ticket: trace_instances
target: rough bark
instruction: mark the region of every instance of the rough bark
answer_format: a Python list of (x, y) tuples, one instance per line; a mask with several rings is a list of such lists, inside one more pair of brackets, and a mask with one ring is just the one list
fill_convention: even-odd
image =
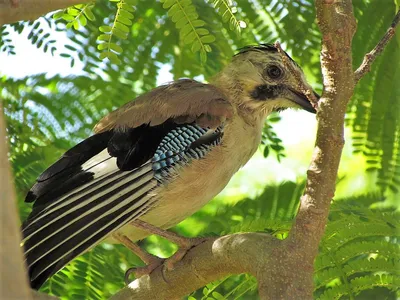
[(2, 0), (0, 3), (0, 25), (13, 23), (18, 21), (25, 20), (34, 20), (47, 13), (59, 9), (64, 8), (78, 4), (87, 3), (92, 1), (88, 0)]
[(273, 255), (273, 251), (280, 242), (269, 235), (260, 233), (242, 233), (224, 236), (216, 239), (210, 239), (206, 242), (199, 245), (189, 251), (182, 260), (175, 265), (175, 269), (169, 272), (160, 267), (151, 273), (151, 276), (144, 276), (135, 281), (112, 297), (113, 300), (132, 299), (179, 299), (193, 291), (213, 281), (227, 276), (231, 274), (249, 273), (255, 276), (261, 271), (265, 277), (267, 274), (263, 271), (275, 267), (276, 260)]
[(0, 204), (1, 202), (0, 219), (1, 232), (0, 265), (1, 274), (0, 283), (0, 299), (31, 299), (31, 297), (24, 265), (22, 251), (19, 245), (21, 240), (21, 236), (19, 228), (19, 222), (17, 216), (16, 200), (8, 158), (8, 149), (6, 139), (5, 121), (3, 115), (2, 105), (0, 101)]
[(318, 247), (326, 226), (331, 200), (334, 196), (337, 173), (344, 142), (344, 116), (347, 105), (354, 90), (354, 77), (352, 66), (351, 42), (356, 28), (356, 23), (353, 13), (351, 0), (344, 1), (315, 0), (317, 19), (322, 35), (321, 63), (324, 87), (323, 93), (318, 105), (319, 109), (317, 114), (318, 126), (316, 142), (310, 166), (307, 172), (307, 182), (305, 191), (302, 197), (299, 211), (282, 251), (278, 253), (283, 261), (274, 271), (276, 275), (271, 282), (260, 284), (259, 290), (264, 299), (312, 299), (313, 285), (313, 263), (318, 251)]

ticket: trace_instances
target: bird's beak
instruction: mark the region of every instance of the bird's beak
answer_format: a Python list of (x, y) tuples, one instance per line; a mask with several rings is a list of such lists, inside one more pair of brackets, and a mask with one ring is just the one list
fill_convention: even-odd
[[(306, 95), (293, 89), (289, 88), (290, 93), (291, 95), (290, 100), (297, 104), (302, 108), (307, 111), (315, 114), (316, 112), (315, 108), (314, 107), (309, 100)], [(313, 91), (313, 92), (315, 96), (318, 100), (320, 99), (320, 95)]]

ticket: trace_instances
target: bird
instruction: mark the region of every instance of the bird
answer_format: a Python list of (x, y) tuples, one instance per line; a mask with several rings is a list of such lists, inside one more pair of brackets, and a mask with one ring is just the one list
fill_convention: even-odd
[(73, 147), (39, 176), (25, 198), (25, 202), (34, 202), (31, 213), (22, 225), (22, 243), (31, 287), (38, 290), (45, 281), (76, 257), (86, 252), (104, 240), (123, 244), (139, 256), (148, 266), (128, 270), (124, 279), (136, 270), (139, 275), (148, 274), (162, 264), (162, 260), (142, 250), (136, 243), (151, 234), (158, 234), (177, 244), (180, 248), (170, 261), (169, 267), (181, 259), (190, 248), (201, 242), (200, 238), (185, 238), (167, 230), (193, 214), (224, 189), (233, 175), (246, 164), (257, 150), (261, 141), (262, 129), (269, 114), (289, 108), (299, 108), (316, 114), (316, 109), (299, 86), (299, 82), (318, 97), (307, 81), (301, 67), (285, 52), (270, 44), (260, 44), (242, 47), (227, 65), (206, 84), (190, 79), (181, 79), (159, 86), (129, 102), (102, 118), (94, 127), (94, 134)]

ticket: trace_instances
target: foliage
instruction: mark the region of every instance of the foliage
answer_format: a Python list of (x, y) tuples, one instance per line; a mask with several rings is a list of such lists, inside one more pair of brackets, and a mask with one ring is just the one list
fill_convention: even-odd
[(278, 138), (276, 133), (274, 132), (272, 124), (281, 120), (278, 114), (271, 114), (268, 118), (268, 119), (263, 129), (262, 135), (262, 139), (261, 144), (265, 146), (263, 152), (264, 157), (268, 157), (269, 154), (272, 149), (276, 154), (277, 160), (279, 161), (285, 156), (284, 152), (284, 148), (282, 144), (282, 140)]
[[(326, 232), (320, 246), (320, 253), (315, 262), (315, 299), (376, 299), (374, 295), (380, 287), (378, 295), (383, 298), (394, 299), (399, 290), (400, 276), (398, 271), (400, 266), (400, 246), (397, 241), (400, 233), (400, 214), (392, 208), (384, 210), (371, 209), (376, 202), (381, 201), (381, 196), (374, 194), (358, 197), (352, 197), (337, 200), (333, 203)], [(232, 206), (220, 207), (215, 215), (201, 216), (201, 220), (209, 224), (203, 232), (206, 236), (215, 233), (224, 234), (238, 232), (256, 231), (269, 233), (280, 239), (285, 238), (290, 228), (291, 220), (297, 211), (299, 198), (305, 185), (287, 182), (279, 186), (269, 186), (257, 197), (253, 199), (246, 199)], [(207, 285), (207, 299), (254, 299), (256, 283), (254, 279), (248, 276), (239, 275), (226, 278), (222, 281), (218, 281)], [(205, 294), (205, 290), (200, 290), (191, 295), (196, 299), (201, 299)], [(210, 290), (224, 296), (220, 298), (213, 296)], [(247, 291), (244, 297), (240, 295), (243, 291)]]
[(180, 30), (180, 37), (184, 44), (191, 44), (191, 49), (193, 53), (200, 51), (201, 61), (206, 62), (207, 58), (207, 52), (211, 52), (211, 48), (209, 44), (215, 41), (215, 37), (211, 35), (208, 29), (204, 28), (205, 22), (199, 18), (196, 8), (190, 0), (160, 0), (163, 4), (163, 8), (168, 9), (168, 15), (176, 25), (176, 28)]
[[(396, 38), (385, 50), (385, 55), (379, 57), (371, 71), (360, 83), (357, 87), (350, 107), (348, 120), (353, 129), (354, 148), (356, 152), (361, 152), (367, 157), (370, 171), (378, 171), (378, 179), (377, 184), (384, 190), (388, 188), (395, 192), (398, 192), (400, 181), (400, 88), (396, 83), (400, 81), (400, 71), (395, 62), (400, 60), (400, 39)], [(393, 16), (394, 6), (386, 5), (383, 9), (376, 0), (368, 4), (362, 3), (356, 7), (355, 12), (358, 19), (358, 29), (353, 42), (354, 62), (356, 66), (360, 64), (363, 58), (363, 54), (372, 49), (386, 30)]]
[(59, 19), (61, 18), (68, 22), (65, 27), (69, 30), (72, 26), (76, 30), (78, 30), (80, 26), (86, 26), (88, 20), (94, 21), (95, 17), (92, 11), (94, 4), (90, 3), (85, 5), (82, 4), (67, 8), (57, 12), (53, 16), (54, 19)]
[(400, 277), (400, 246), (397, 241), (400, 233), (400, 214), (392, 209), (382, 210), (371, 209), (365, 202), (375, 202), (380, 200), (378, 195), (369, 195), (362, 198), (350, 198), (335, 202), (332, 206), (329, 225), (326, 230), (325, 236), (320, 245), (321, 251), (315, 263), (316, 273), (315, 272), (316, 295), (318, 299), (340, 299), (341, 297), (353, 299), (363, 299), (374, 298), (370, 290), (379, 287), (383, 288), (380, 296), (394, 297), (399, 289)]
[[(159, 2), (144, 0), (122, 0), (118, 1), (99, 1), (62, 10), (31, 22), (21, 22), (0, 28), (0, 50), (13, 56), (18, 50), (11, 37), (15, 34), (26, 34), (28, 40), (43, 52), (68, 60), (73, 67), (79, 59), (83, 72), (77, 76), (48, 78), (45, 74), (33, 75), (20, 79), (1, 77), (1, 98), (6, 114), (8, 135), (11, 147), (10, 159), (13, 167), (18, 194), (21, 220), (27, 216), (29, 209), (23, 202), (23, 198), (37, 176), (69, 148), (90, 134), (93, 126), (101, 117), (115, 108), (156, 86), (160, 67), (169, 65), (174, 78), (189, 77), (208, 80), (230, 59), (235, 50), (248, 44), (273, 42), (279, 39), (284, 47), (300, 64), (317, 89), (321, 87), (319, 61), (320, 34), (317, 28), (313, 1), (267, 0), (166, 0)], [(392, 196), (400, 187), (400, 85), (400, 70), (395, 62), (400, 61), (400, 38), (396, 37), (373, 67), (372, 72), (362, 79), (356, 90), (347, 114), (347, 125), (352, 131), (354, 151), (367, 157), (368, 171), (375, 173), (380, 190), (359, 191), (360, 196), (334, 200), (330, 220), (315, 267), (316, 298), (325, 299), (395, 299), (399, 292), (399, 248), (398, 244), (399, 216), (393, 209), (385, 209), (385, 196)], [(187, 236), (222, 234), (241, 231), (259, 231), (271, 233), (278, 238), (285, 238), (297, 209), (303, 185), (291, 181), (268, 187), (256, 197), (246, 197), (233, 205), (228, 196), (220, 197), (174, 229)], [(75, 260), (46, 283), (43, 290), (66, 299), (106, 299), (123, 286), (123, 272), (130, 266), (140, 264), (138, 259), (122, 246), (104, 243)], [(359, 26), (353, 44), (354, 67), (359, 65), (365, 53), (375, 45), (390, 23), (395, 11), (395, 2), (389, 1), (383, 5), (378, 1), (360, 0), (353, 3)], [(253, 277), (243, 274), (212, 283), (190, 295), (189, 299), (257, 299), (256, 283)], [(272, 150), (279, 161), (285, 158), (283, 144), (274, 131), (274, 123), (280, 119), (275, 115), (270, 117), (263, 131), (264, 156), (270, 156)], [(154, 254), (168, 257), (176, 248), (161, 238), (151, 237), (141, 243), (144, 247)], [(56, 45), (55, 32), (66, 32), (69, 41), (64, 45)]]

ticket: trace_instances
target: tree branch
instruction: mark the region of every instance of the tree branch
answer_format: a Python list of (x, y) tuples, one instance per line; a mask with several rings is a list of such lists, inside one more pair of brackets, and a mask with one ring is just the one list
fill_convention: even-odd
[(1, 212), (0, 216), (1, 240), (2, 244), (1, 249), (0, 267), (1, 271), (0, 286), (0, 298), (5, 299), (31, 299), (31, 294), (29, 288), (23, 260), (22, 250), (19, 245), (21, 240), (21, 234), (19, 229), (16, 204), (16, 199), (8, 157), (8, 149), (6, 139), (5, 121), (3, 115), (2, 103), (0, 98), (0, 189), (0, 194)]
[(47, 13), (55, 10), (72, 6), (77, 4), (88, 3), (94, 0), (0, 0), (0, 25), (12, 23), (23, 20), (34, 20)]
[[(115, 294), (111, 299), (115, 300), (130, 299), (179, 299), (193, 291), (213, 281), (227, 276), (232, 274), (249, 273), (257, 277), (259, 281), (269, 281), (271, 276), (270, 270), (274, 268), (280, 263), (277, 257), (272, 254), (278, 251), (282, 242), (269, 235), (260, 233), (242, 233), (224, 236), (216, 239), (211, 239), (191, 249), (180, 262), (177, 263), (174, 270), (169, 272), (160, 267), (153, 271), (150, 276), (146, 275), (134, 281), (127, 287)], [(267, 253), (263, 256), (259, 253)]]
[[(307, 184), (301, 200), (299, 211), (288, 237), (285, 241), (285, 245), (282, 257), (282, 263), (273, 271), (275, 275), (273, 281), (267, 284), (283, 288), (279, 296), (283, 299), (312, 299), (313, 287), (313, 262), (318, 253), (319, 244), (324, 232), (329, 212), (330, 202), (334, 195), (337, 173), (344, 142), (344, 116), (348, 102), (354, 90), (354, 85), (352, 65), (351, 40), (355, 32), (356, 24), (353, 13), (351, 0), (334, 1), (330, 0), (315, 0), (317, 19), (322, 35), (322, 47), (321, 56), (324, 90), (318, 105), (319, 109), (317, 113), (318, 125), (316, 143), (310, 166), (307, 172)], [(267, 288), (261, 283), (259, 288), (260, 294)], [(284, 286), (288, 281), (292, 284)]]
[(375, 59), (379, 56), (393, 36), (395, 35), (395, 31), (400, 21), (400, 9), (395, 16), (393, 22), (377, 45), (371, 51), (365, 55), (362, 63), (359, 67), (355, 72), (354, 78), (356, 84), (366, 73), (370, 72), (371, 66)]

